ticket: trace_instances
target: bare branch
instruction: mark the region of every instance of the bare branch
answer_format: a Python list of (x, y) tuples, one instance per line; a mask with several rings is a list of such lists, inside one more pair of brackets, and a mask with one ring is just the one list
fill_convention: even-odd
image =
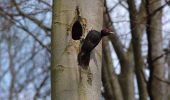
[(46, 31), (51, 31), (51, 28), (47, 27), (49, 26), (44, 25), (42, 21), (40, 21), (37, 19), (25, 13), (20, 9), (15, 0), (12, 0), (16, 8), (20, 15), (22, 15), (22, 16), (27, 18), (34, 22), (36, 24), (40, 27)]

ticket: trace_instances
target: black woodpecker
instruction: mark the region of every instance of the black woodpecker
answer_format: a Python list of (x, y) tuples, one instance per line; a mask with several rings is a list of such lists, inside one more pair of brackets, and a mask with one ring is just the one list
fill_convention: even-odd
[(87, 35), (82, 44), (82, 46), (80, 51), (78, 55), (78, 65), (82, 67), (83, 69), (87, 69), (89, 65), (90, 60), (90, 56), (91, 52), (99, 43), (102, 38), (103, 37), (108, 35), (112, 33), (114, 33), (109, 29), (104, 29), (102, 30), (100, 31), (102, 32), (95, 31), (97, 30), (93, 30), (89, 31)]

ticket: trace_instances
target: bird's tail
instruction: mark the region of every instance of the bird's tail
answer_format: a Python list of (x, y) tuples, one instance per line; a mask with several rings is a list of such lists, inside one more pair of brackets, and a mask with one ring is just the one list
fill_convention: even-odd
[(78, 61), (79, 67), (80, 65), (83, 69), (87, 69), (89, 65), (90, 59), (90, 53), (88, 53), (80, 52), (78, 55)]

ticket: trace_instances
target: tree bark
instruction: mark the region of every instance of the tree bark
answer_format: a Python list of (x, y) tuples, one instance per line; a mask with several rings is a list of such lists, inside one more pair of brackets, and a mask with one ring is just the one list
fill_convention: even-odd
[[(134, 79), (133, 66), (132, 62), (128, 59), (128, 56), (127, 56), (125, 51), (123, 49), (123, 45), (118, 37), (117, 33), (113, 25), (111, 28), (113, 30), (114, 34), (110, 35), (109, 38), (111, 41), (115, 51), (120, 63), (121, 67), (121, 72), (118, 78), (120, 83), (121, 88), (123, 97), (124, 100), (126, 99), (127, 100), (134, 100)], [(104, 18), (104, 25), (106, 26), (110, 26), (110, 23), (112, 26), (112, 22), (108, 11), (107, 8), (106, 4), (105, 3), (106, 11)]]
[(106, 95), (105, 99), (108, 100), (123, 100), (123, 97), (120, 85), (118, 79), (118, 78), (114, 70), (112, 69), (114, 69), (113, 64), (113, 60), (112, 62), (110, 47), (108, 43), (108, 39), (106, 38), (103, 39), (103, 44), (102, 44), (104, 48), (103, 49), (103, 58), (102, 73), (103, 74), (102, 77), (103, 85), (105, 89), (104, 92), (105, 90)]
[(141, 19), (138, 15), (138, 13), (136, 9), (135, 2), (134, 0), (128, 0), (129, 10), (130, 16), (130, 20), (132, 35), (132, 42), (134, 54), (135, 67), (135, 71), (137, 79), (138, 86), (139, 92), (140, 100), (147, 100), (147, 91), (145, 77), (143, 73), (144, 64), (141, 50), (141, 37), (143, 30), (141, 30), (142, 28), (141, 29), (140, 19)]
[[(160, 10), (155, 13), (154, 12), (155, 10), (161, 6), (161, 1), (159, 0), (148, 0), (146, 1), (147, 15), (147, 27), (146, 32), (147, 30), (148, 46), (148, 59), (150, 71), (150, 75), (148, 85), (149, 97), (150, 95), (151, 100), (167, 100), (166, 89), (166, 83), (158, 79), (165, 79), (165, 74), (164, 76), (165, 70), (164, 61), (164, 57), (162, 57), (158, 59), (155, 58), (159, 57), (163, 52), (162, 41), (162, 32), (161, 34), (162, 26), (161, 20), (162, 16), (162, 10)], [(154, 15), (152, 14), (154, 13)]]
[(52, 100), (99, 100), (101, 93), (100, 88), (101, 90), (101, 62), (102, 58), (101, 51), (101, 44), (98, 45), (96, 49), (92, 52), (89, 66), (90, 70), (85, 70), (81, 69), (77, 62), (77, 57), (81, 44), (79, 40), (73, 40), (71, 30), (73, 25), (75, 21), (80, 21), (83, 31), (83, 36), (86, 35), (89, 30), (94, 29), (98, 31), (102, 30), (103, 22), (103, 2), (100, 0), (74, 0), (70, 1), (66, 0), (53, 0), (53, 4), (52, 33), (52, 52), (51, 71), (51, 96)]

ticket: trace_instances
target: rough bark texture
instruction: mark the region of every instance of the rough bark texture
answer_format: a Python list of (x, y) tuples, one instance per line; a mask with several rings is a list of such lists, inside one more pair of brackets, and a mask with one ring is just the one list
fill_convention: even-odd
[(148, 89), (151, 100), (167, 100), (166, 91), (166, 84), (162, 81), (158, 79), (164, 79), (165, 77), (164, 73), (165, 73), (164, 61), (164, 57), (158, 58), (160, 59), (155, 60), (155, 58), (159, 57), (163, 52), (162, 43), (162, 32), (161, 34), (162, 25), (161, 21), (162, 15), (162, 10), (157, 11), (154, 15), (152, 14), (155, 10), (161, 6), (161, 1), (159, 0), (148, 0), (147, 2), (146, 0), (147, 16), (147, 29), (148, 47), (148, 59), (150, 71), (150, 76), (148, 85)]
[[(99, 31), (102, 29), (103, 21), (102, 17), (103, 15), (103, 2), (100, 0), (74, 0), (70, 1), (66, 0), (53, 0), (53, 10), (52, 31), (52, 52), (51, 73), (51, 90), (52, 88), (51, 94), (52, 100), (99, 100), (100, 96), (101, 82), (101, 45), (97, 45), (99, 46), (92, 52), (89, 67), (91, 68), (88, 70), (83, 70), (78, 66), (77, 59), (77, 55), (79, 51), (80, 47), (80, 40), (76, 41), (71, 38), (71, 27), (74, 22), (78, 16), (76, 16), (75, 11), (75, 10), (78, 5), (79, 9), (80, 15), (84, 20), (85, 25), (83, 26), (84, 30), (84, 34), (88, 34), (86, 33), (93, 28), (94, 29)], [(81, 78), (80, 76), (81, 73)]]

